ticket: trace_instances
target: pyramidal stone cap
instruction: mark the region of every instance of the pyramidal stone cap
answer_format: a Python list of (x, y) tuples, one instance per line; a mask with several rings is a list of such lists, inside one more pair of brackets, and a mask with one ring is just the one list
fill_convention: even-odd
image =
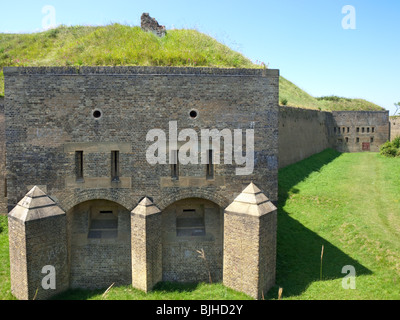
[(131, 212), (132, 214), (136, 214), (140, 215), (147, 216), (161, 212), (154, 204), (149, 198), (145, 197), (139, 203)]
[(234, 213), (245, 214), (253, 216), (261, 216), (277, 210), (277, 209), (273, 204), (252, 181), (235, 199), (225, 210), (226, 212), (230, 213)]
[(38, 186), (34, 186), (16, 206), (9, 214), (9, 217), (15, 218), (24, 222), (36, 220), (54, 216), (66, 214), (46, 193), (44, 193)]

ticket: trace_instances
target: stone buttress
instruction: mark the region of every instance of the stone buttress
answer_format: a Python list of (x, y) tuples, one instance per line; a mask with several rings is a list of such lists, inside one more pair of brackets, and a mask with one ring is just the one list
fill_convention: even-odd
[(162, 280), (162, 254), (161, 231), (161, 212), (148, 197), (144, 197), (131, 213), (131, 238), (132, 260), (132, 286), (146, 292), (150, 291), (156, 283)]
[(66, 216), (65, 212), (57, 206), (55, 202), (35, 185), (8, 215), (11, 277), (11, 290), (13, 295), (20, 300), (47, 299), (67, 289), (69, 285), (67, 259), (67, 251)]
[(224, 225), (224, 250), (223, 281), (224, 285), (236, 290), (243, 292), (256, 299), (261, 299), (275, 283), (276, 263), (276, 235), (277, 209), (254, 183), (250, 183), (225, 210)]

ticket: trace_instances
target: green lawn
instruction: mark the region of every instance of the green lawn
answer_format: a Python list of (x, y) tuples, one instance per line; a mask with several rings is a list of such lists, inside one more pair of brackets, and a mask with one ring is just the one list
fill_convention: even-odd
[(55, 298), (55, 300), (251, 300), (252, 298), (240, 292), (237, 292), (226, 287), (220, 283), (214, 284), (201, 283), (185, 284), (181, 284), (164, 282), (156, 285), (154, 289), (147, 294), (130, 286), (124, 286), (112, 288), (106, 294), (104, 289), (92, 291), (88, 290), (70, 290)]
[(0, 300), (10, 300), (15, 298), (11, 295), (10, 284), (10, 269), (9, 258), (8, 243), (7, 220), (6, 216), (0, 216)]
[[(310, 300), (323, 299), (400, 299), (400, 158), (386, 158), (376, 153), (362, 153), (342, 154), (329, 149), (300, 162), (279, 170), (279, 193), (277, 267), (277, 284), (268, 294), (266, 298), (277, 299), (279, 287), (283, 288), (282, 298)], [(114, 288), (103, 298), (104, 290), (94, 291), (72, 290), (62, 295), (58, 299), (159, 299), (168, 300), (191, 299), (248, 299), (245, 295), (226, 288), (220, 284), (206, 284), (180, 285), (168, 283), (161, 283), (148, 295), (129, 286)], [(3, 231), (0, 235), (0, 299), (11, 299), (9, 279), (8, 244), (7, 232)], [(345, 274), (341, 272), (345, 265), (353, 266), (356, 273), (356, 289), (343, 289), (342, 282)], [(321, 279), (321, 247), (324, 247)], [(1, 221), (5, 222), (5, 217), (1, 217)]]
[[(283, 297), (289, 299), (400, 299), (400, 159), (386, 158), (376, 153), (351, 153), (341, 154), (332, 150), (327, 150), (303, 161), (280, 170), (279, 175), (278, 249), (277, 270), (277, 287), (270, 291), (269, 297), (276, 297), (278, 287), (283, 287)], [(344, 265), (353, 265), (356, 272), (356, 290), (342, 288), (342, 281), (344, 276), (341, 272)], [(322, 282), (320, 278), (321, 256), (322, 244), (324, 248), (322, 267)]]

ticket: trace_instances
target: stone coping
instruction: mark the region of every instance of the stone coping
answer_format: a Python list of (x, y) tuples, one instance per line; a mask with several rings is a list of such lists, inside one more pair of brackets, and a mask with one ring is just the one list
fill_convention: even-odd
[(237, 68), (222, 68), (200, 67), (167, 67), (145, 66), (107, 66), (95, 67), (83, 66), (79, 67), (4, 67), (3, 69), (4, 75), (182, 75), (233, 76), (259, 76), (263, 77), (270, 76), (279, 76), (279, 69), (259, 69)]
[(334, 114), (345, 113), (364, 113), (364, 114), (369, 113), (383, 113), (388, 114), (389, 112), (389, 110), (332, 110), (334, 111), (329, 111)]
[(381, 110), (323, 110), (306, 108), (291, 106), (285, 106), (279, 105), (279, 108), (280, 116), (284, 116), (288, 113), (298, 112), (299, 111), (303, 113), (308, 113), (312, 115), (316, 115), (319, 113), (332, 113), (338, 114), (342, 113), (345, 114), (356, 113), (360, 114), (373, 113), (388, 113), (389, 111), (385, 109)]

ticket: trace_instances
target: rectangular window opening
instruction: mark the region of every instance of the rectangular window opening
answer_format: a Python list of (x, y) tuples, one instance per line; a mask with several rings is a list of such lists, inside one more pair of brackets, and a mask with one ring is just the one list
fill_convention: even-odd
[(118, 235), (118, 218), (114, 214), (112, 210), (98, 211), (90, 217), (89, 226), (88, 238), (105, 238), (103, 239), (112, 238), (116, 238)]
[(372, 128), (372, 133), (374, 133), (375, 132), (375, 128), (373, 126)]
[(119, 181), (119, 151), (112, 151), (111, 154), (111, 175), (112, 181)]
[(359, 144), (359, 140), (360, 141), (358, 137), (356, 139), (357, 144), (358, 142)]
[(357, 134), (358, 133), (360, 132), (360, 128), (358, 126), (356, 129)]
[(179, 179), (179, 174), (178, 157), (178, 150), (172, 150), (171, 155), (171, 178), (177, 180)]
[(374, 141), (374, 137), (371, 137), (370, 140), (371, 143), (375, 142)]
[(184, 209), (181, 215), (177, 216), (176, 222), (176, 235), (180, 237), (181, 236), (205, 236), (205, 228), (204, 215), (196, 210), (192, 209)]
[(367, 133), (369, 133), (370, 132), (370, 128), (368, 126), (367, 128)]
[(351, 132), (350, 131), (350, 127), (347, 127), (347, 133)]
[(206, 179), (214, 179), (214, 172), (213, 155), (213, 150), (208, 150), (207, 152), (207, 156), (208, 162), (206, 168)]
[(83, 178), (83, 151), (76, 151), (75, 154), (75, 161), (76, 175), (76, 179), (78, 180), (82, 180)]

